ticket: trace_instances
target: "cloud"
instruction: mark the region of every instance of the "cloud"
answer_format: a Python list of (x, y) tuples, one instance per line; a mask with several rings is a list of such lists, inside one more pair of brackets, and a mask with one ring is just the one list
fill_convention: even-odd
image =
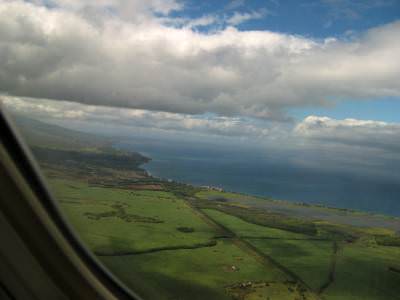
[(294, 128), (295, 135), (301, 138), (318, 140), (322, 142), (330, 142), (347, 145), (361, 147), (377, 148), (392, 152), (398, 152), (400, 149), (400, 123), (392, 123), (370, 120), (346, 119), (342, 120), (338, 120), (326, 117), (308, 116)]
[(208, 15), (204, 15), (198, 18), (188, 18), (178, 17), (180, 18), (175, 17), (171, 18), (170, 17), (160, 18), (161, 23), (165, 25), (183, 29), (190, 29), (196, 30), (200, 27), (209, 27), (214, 26), (220, 27), (224, 24), (225, 20), (217, 15), (210, 14)]
[(126, 1), (103, 0), (94, 13), (91, 9), (94, 2), (88, 1), (83, 6), (81, 1), (58, 1), (46, 6), (40, 2), (32, 3), (0, 0), (0, 90), (10, 95), (73, 101), (94, 105), (115, 106), (157, 111), (188, 114), (201, 114), (209, 112), (222, 116), (248, 116), (273, 120), (287, 120), (285, 109), (307, 105), (324, 105), (333, 99), (348, 98), (361, 99), (400, 95), (400, 62), (397, 58), (400, 51), (400, 21), (372, 29), (359, 37), (348, 40), (315, 40), (304, 37), (266, 31), (241, 31), (231, 26), (210, 32), (199, 32), (186, 27), (180, 28), (164, 25), (163, 18), (174, 10), (182, 9), (182, 5), (175, 1), (129, 1), (134, 9), (125, 8)]
[(41, 120), (46, 120), (57, 123), (61, 122), (69, 126), (75, 122), (80, 121), (88, 122), (96, 124), (106, 124), (113, 128), (123, 126), (132, 130), (136, 128), (141, 128), (153, 131), (156, 130), (162, 131), (177, 132), (193, 135), (216, 136), (246, 138), (260, 138), (264, 139), (278, 136), (278, 129), (276, 125), (263, 123), (257, 124), (253, 122), (242, 118), (234, 117), (221, 117), (213, 115), (193, 116), (193, 115), (164, 112), (159, 112), (137, 109), (124, 109), (99, 106), (90, 106), (72, 102), (56, 101), (41, 99), (35, 99), (4, 96), (0, 96), (0, 101), (8, 111), (15, 113), (29, 116)]
[(264, 17), (267, 13), (267, 11), (265, 10), (261, 10), (259, 11), (254, 11), (249, 13), (245, 13), (235, 12), (234, 13), (227, 21), (228, 24), (231, 25), (235, 26), (240, 24), (251, 20), (260, 19)]
[(196, 31), (199, 28), (207, 28), (209, 32), (214, 32), (214, 33), (219, 31), (227, 26), (236, 26), (251, 20), (260, 19), (264, 17), (268, 13), (267, 10), (263, 9), (264, 10), (241, 13), (236, 11), (231, 15), (208, 14), (197, 18), (184, 18), (168, 17), (160, 19), (162, 23), (168, 26), (172, 26), (176, 28), (187, 29), (192, 29)]
[(334, 156), (338, 153), (346, 152), (345, 158), (351, 155), (351, 160), (357, 161), (360, 156), (360, 151), (365, 154), (368, 152), (377, 155), (377, 151), (389, 153), (398, 153), (400, 149), (400, 123), (390, 123), (379, 121), (369, 120), (347, 119), (339, 120), (327, 117), (309, 116), (295, 125), (237, 117), (225, 117), (214, 115), (196, 115), (135, 109), (125, 109), (102, 106), (84, 105), (80, 103), (39, 99), (0, 96), (0, 102), (10, 111), (39, 119), (57, 123), (61, 122), (68, 126), (76, 122), (87, 122), (95, 124), (106, 124), (114, 129), (120, 126), (133, 130), (140, 128), (144, 130), (174, 133), (179, 132), (184, 135), (200, 135), (206, 138), (216, 136), (254, 140), (256, 138), (258, 144), (278, 148), (284, 147), (299, 150), (315, 152), (322, 151)]
[(145, 16), (149, 18), (155, 13), (160, 14), (165, 16), (174, 11), (178, 11), (183, 9), (183, 4), (175, 0), (148, 0), (144, 1), (138, 0), (128, 0), (130, 1), (122, 0), (32, 0), (33, 3), (39, 6), (44, 6), (62, 10), (71, 11), (85, 16), (89, 16), (95, 14), (98, 18), (100, 14), (109, 14), (116, 15), (130, 21), (138, 20), (142, 22)]
[(245, 0), (231, 0), (229, 4), (225, 6), (225, 9), (230, 10), (236, 9), (241, 7), (245, 5)]

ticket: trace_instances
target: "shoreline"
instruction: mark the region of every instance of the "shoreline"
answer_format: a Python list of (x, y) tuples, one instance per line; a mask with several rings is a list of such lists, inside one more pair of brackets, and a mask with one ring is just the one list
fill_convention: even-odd
[(390, 215), (372, 211), (368, 211), (359, 209), (355, 209), (342, 207), (338, 207), (326, 205), (322, 203), (312, 203), (301, 201), (282, 199), (277, 199), (270, 196), (265, 196), (224, 189), (224, 188), (216, 186), (198, 185), (193, 183), (178, 181), (180, 180), (153, 175), (149, 170), (145, 168), (145, 165), (153, 161), (153, 159), (137, 151), (141, 155), (149, 159), (148, 161), (143, 163), (140, 167), (143, 169), (147, 176), (165, 182), (182, 184), (211, 191), (226, 193), (231, 193), (233, 194), (256, 198), (266, 201), (271, 201), (276, 202), (287, 205), (291, 205), (299, 207), (306, 207), (314, 209), (325, 209), (332, 210), (338, 212), (353, 214), (360, 214), (365, 216), (378, 217), (382, 218), (396, 221), (400, 221), (400, 216)]

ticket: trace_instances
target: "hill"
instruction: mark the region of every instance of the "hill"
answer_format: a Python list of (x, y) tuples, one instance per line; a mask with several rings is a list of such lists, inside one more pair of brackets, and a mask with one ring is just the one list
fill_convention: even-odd
[[(115, 176), (110, 176), (113, 172), (117, 171), (119, 175), (118, 178), (133, 178), (146, 176), (146, 173), (139, 167), (144, 163), (148, 162), (150, 159), (134, 151), (124, 151), (118, 150), (112, 147), (115, 140), (105, 137), (73, 130), (52, 124), (47, 123), (21, 115), (12, 115), (18, 131), (27, 143), (34, 155), (43, 169), (47, 171), (51, 170), (57, 173), (70, 174), (72, 178), (78, 174), (82, 174), (97, 182), (106, 174), (108, 178), (113, 178), (116, 180)], [(121, 171), (125, 172), (121, 176)]]
[(72, 150), (82, 150), (90, 148), (101, 148), (110, 147), (113, 141), (109, 138), (87, 133), (69, 129), (56, 125), (44, 122), (19, 114), (13, 114), (12, 117), (18, 130), (30, 146), (43, 147), (55, 149)]

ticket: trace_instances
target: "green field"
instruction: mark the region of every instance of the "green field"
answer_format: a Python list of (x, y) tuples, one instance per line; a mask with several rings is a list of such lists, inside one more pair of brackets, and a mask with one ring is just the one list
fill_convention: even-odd
[(248, 223), (236, 217), (232, 216), (213, 210), (204, 210), (208, 215), (231, 230), (237, 235), (243, 237), (250, 243), (263, 253), (267, 255), (298, 276), (316, 292), (327, 280), (333, 251), (333, 241), (316, 240), (306, 236), (282, 230), (261, 226), (254, 224)]
[(327, 281), (332, 259), (333, 246), (331, 241), (301, 240), (288, 240), (284, 239), (278, 240), (250, 239), (248, 241), (261, 251), (275, 260), (286, 268), (290, 270), (305, 281), (313, 290), (318, 291), (321, 286)]
[[(273, 293), (286, 297), (289, 277), (281, 270), (233, 241), (227, 240), (214, 240), (219, 230), (182, 200), (168, 192), (150, 191), (133, 191), (118, 189), (91, 187), (81, 182), (57, 179), (51, 181), (51, 186), (64, 211), (84, 241), (104, 263), (128, 285), (146, 297), (161, 299), (172, 299), (176, 296), (187, 298), (191, 295), (198, 295), (198, 299), (229, 299), (234, 291), (228, 288), (242, 282), (252, 282), (253, 284), (274, 283), (269, 290), (264, 286), (258, 288), (262, 294)], [(116, 205), (125, 206), (125, 215), (107, 215)], [(131, 215), (160, 222), (150, 222), (146, 219), (128, 222), (123, 218)], [(280, 230), (264, 228), (268, 232), (278, 235)], [(247, 289), (246, 293), (251, 294), (255, 289)], [(182, 231), (181, 228), (191, 228), (189, 232)], [(154, 288), (158, 288), (155, 296)], [(293, 298), (297, 292), (293, 290)], [(260, 226), (249, 224), (256, 227)]]
[[(210, 242), (216, 233), (213, 228), (203, 222), (182, 199), (177, 199), (172, 193), (155, 191), (131, 191), (119, 189), (92, 187), (82, 183), (65, 180), (52, 181), (53, 189), (63, 208), (83, 239), (96, 254), (130, 253), (149, 250), (164, 247), (172, 247), (204, 245)], [(125, 208), (122, 214), (114, 213), (114, 215), (109, 213), (117, 211), (116, 206)], [(188, 233), (178, 230), (185, 227), (193, 229), (193, 232)]]
[(291, 239), (299, 239), (310, 238), (305, 235), (291, 232), (269, 227), (259, 225), (247, 222), (237, 217), (229, 215), (225, 213), (212, 209), (203, 209), (202, 211), (204, 212), (211, 218), (227, 228), (238, 236), (244, 238), (252, 238), (250, 237), (261, 238), (263, 237), (268, 238), (276, 238), (280, 239), (284, 238)]
[(383, 246), (367, 247), (355, 244), (344, 247), (338, 254), (335, 281), (326, 291), (326, 298), (330, 300), (343, 299), (355, 300), (362, 299), (368, 300), (377, 299), (400, 299), (400, 273), (396, 273), (389, 270), (389, 267), (400, 267), (400, 247), (387, 247)]
[(221, 199), (225, 199), (240, 200), (242, 204), (247, 202), (245, 201), (256, 200), (261, 200), (261, 198), (249, 195), (245, 195), (237, 193), (228, 192), (212, 190), (203, 190), (199, 192), (196, 195), (199, 199), (203, 199), (208, 200), (211, 198), (216, 200)]
[[(179, 192), (179, 185), (165, 184), (163, 190), (149, 190), (93, 185), (81, 179), (64, 179), (58, 176), (49, 180), (52, 191), (81, 238), (100, 260), (128, 286), (147, 299), (241, 299), (245, 300), (266, 299), (355, 299), (399, 299), (400, 274), (389, 269), (400, 269), (400, 247), (379, 246), (379, 240), (392, 240), (397, 238), (391, 229), (371, 227), (359, 228), (322, 221), (310, 222), (252, 209), (247, 201), (260, 200), (247, 195), (242, 203), (239, 194), (218, 192), (218, 198), (209, 198), (216, 191), (202, 191), (194, 194), (187, 185), (184, 191)], [(310, 224), (316, 228), (316, 234), (308, 234)], [(303, 224), (306, 224), (306, 233), (301, 233)], [(301, 225), (293, 231), (289, 230), (296, 224)], [(229, 197), (236, 202), (225, 202)], [(144, 186), (139, 180), (138, 187)]]
[[(52, 190), (69, 219), (87, 245), (99, 258), (110, 269), (126, 284), (145, 298), (152, 299), (319, 299), (399, 299), (396, 291), (400, 285), (400, 274), (388, 269), (400, 267), (400, 248), (379, 246), (373, 237), (393, 236), (393, 231), (383, 228), (373, 228), (359, 229), (346, 226), (316, 222), (319, 235), (309, 235), (267, 226), (249, 222), (249, 212), (245, 204), (233, 207), (246, 211), (246, 221), (239, 216), (226, 213), (222, 205), (233, 206), (219, 202), (218, 207), (211, 203), (209, 208), (198, 209), (193, 204), (193, 196), (189, 202), (172, 191), (137, 190), (92, 186), (81, 180), (51, 179)], [(354, 242), (346, 242), (346, 231), (366, 234)], [(235, 194), (237, 202), (241, 199)]]
[[(220, 241), (215, 247), (187, 250), (164, 251), (156, 253), (118, 257), (106, 257), (102, 259), (107, 266), (129, 285), (135, 287), (150, 299), (231, 299), (224, 289), (229, 286), (239, 282), (273, 281), (284, 282), (287, 277), (272, 265), (267, 267), (228, 241)], [(138, 285), (136, 278), (132, 276), (132, 269), (143, 281)], [(283, 289), (281, 293), (286, 293)]]

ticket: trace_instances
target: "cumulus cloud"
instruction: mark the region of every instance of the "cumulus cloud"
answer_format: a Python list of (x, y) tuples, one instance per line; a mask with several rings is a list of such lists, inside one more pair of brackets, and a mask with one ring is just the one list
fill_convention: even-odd
[(308, 116), (294, 128), (294, 132), (298, 137), (302, 137), (308, 139), (314, 139), (322, 141), (328, 141), (350, 145), (384, 149), (394, 151), (400, 151), (400, 123), (392, 123), (370, 120), (346, 119), (342, 120), (338, 120), (326, 117)]
[(322, 105), (334, 99), (351, 97), (357, 99), (400, 95), (400, 61), (397, 56), (400, 51), (400, 21), (375, 28), (352, 40), (314, 40), (310, 38), (266, 31), (241, 31), (232, 26), (211, 32), (198, 32), (187, 27), (179, 28), (166, 25), (163, 19), (173, 11), (182, 9), (182, 3), (171, 0), (134, 1), (102, 0), (99, 7), (92, 1), (55, 0), (51, 2), (39, 1), (32, 3), (0, 0), (0, 90), (11, 95), (73, 101), (95, 105), (115, 106), (187, 114), (200, 114), (209, 112), (224, 116), (240, 115), (271, 119), (286, 120), (285, 112), (287, 108), (305, 105)]
[(34, 0), (29, 2), (31, 2), (39, 6), (52, 7), (50, 8), (65, 10), (80, 14), (87, 17), (93, 16), (100, 17), (105, 14), (117, 16), (122, 18), (126, 21), (137, 22), (142, 22), (146, 19), (151, 19), (153, 14), (168, 15), (169, 13), (183, 9), (183, 4), (175, 0), (148, 0), (144, 1), (138, 0), (128, 0), (130, 1), (122, 0)]

